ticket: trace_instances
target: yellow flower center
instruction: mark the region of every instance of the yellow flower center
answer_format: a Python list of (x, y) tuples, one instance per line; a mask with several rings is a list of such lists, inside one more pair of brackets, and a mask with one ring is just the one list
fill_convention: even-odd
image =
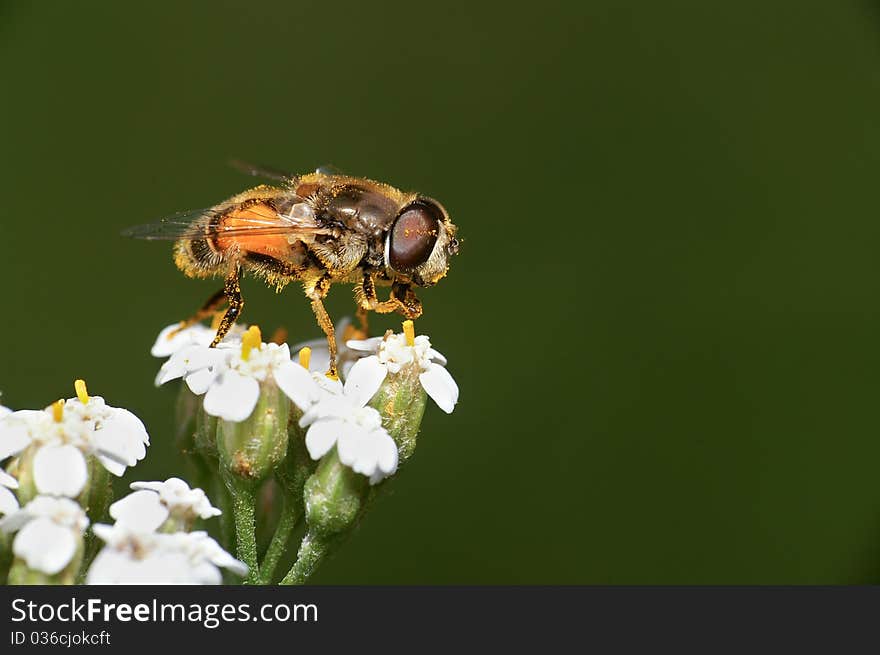
[(60, 423), (63, 419), (63, 414), (65, 401), (62, 399), (60, 399), (51, 405), (53, 417), (54, 421)]
[(406, 344), (411, 347), (414, 346), (415, 333), (414, 332), (414, 324), (412, 320), (405, 320), (402, 325), (403, 325), (403, 329), (406, 340)]
[(308, 370), (310, 362), (311, 349), (307, 346), (302, 348), (299, 352), (299, 362), (302, 367)]
[(74, 386), (77, 397), (82, 404), (85, 405), (89, 403), (90, 398), (88, 394), (87, 387), (85, 381), (81, 379), (77, 379), (74, 383)]
[(258, 326), (254, 325), (249, 328), (244, 334), (242, 338), (241, 353), (241, 359), (247, 362), (253, 349), (261, 350), (262, 340), (261, 332)]

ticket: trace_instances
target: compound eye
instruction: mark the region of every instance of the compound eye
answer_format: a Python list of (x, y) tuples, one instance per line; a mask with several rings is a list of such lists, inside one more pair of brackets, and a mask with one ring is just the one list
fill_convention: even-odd
[(438, 237), (440, 223), (442, 219), (442, 212), (437, 206), (422, 200), (407, 206), (400, 214), (393, 225), (389, 241), (389, 265), (396, 271), (410, 271), (425, 263), (431, 255)]

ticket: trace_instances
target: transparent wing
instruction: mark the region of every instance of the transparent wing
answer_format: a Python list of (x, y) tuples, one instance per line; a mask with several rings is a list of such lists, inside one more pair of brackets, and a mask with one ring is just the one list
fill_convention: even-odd
[(347, 175), (333, 164), (325, 164), (316, 168), (316, 173), (318, 173), (330, 176), (342, 176)]
[(200, 225), (201, 220), (212, 213), (212, 209), (198, 209), (175, 214), (156, 222), (134, 226), (124, 229), (121, 233), (124, 237), (149, 240), (175, 240), (196, 235), (204, 231), (204, 225)]
[(240, 238), (279, 235), (298, 236), (312, 236), (320, 234), (331, 234), (329, 230), (317, 226), (312, 219), (299, 219), (295, 217), (279, 214), (271, 216), (249, 214), (245, 216), (233, 214), (226, 220), (212, 224), (208, 221), (216, 212), (212, 209), (202, 209), (186, 212), (182, 212), (153, 223), (134, 226), (122, 231), (122, 235), (131, 238), (147, 240), (177, 240), (191, 238), (202, 238), (215, 236)]
[(289, 182), (297, 177), (296, 175), (273, 167), (256, 164), (237, 159), (230, 159), (228, 162), (231, 167), (245, 174), (281, 182)]

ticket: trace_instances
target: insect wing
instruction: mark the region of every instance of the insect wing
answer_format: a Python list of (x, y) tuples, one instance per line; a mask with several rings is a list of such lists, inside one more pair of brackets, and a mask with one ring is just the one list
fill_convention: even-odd
[[(301, 235), (305, 237), (328, 233), (327, 230), (318, 227), (312, 214), (292, 211), (288, 214), (281, 214), (263, 204), (254, 206), (229, 209), (225, 208), (219, 212), (215, 209), (202, 209), (179, 213), (153, 223), (134, 226), (123, 230), (122, 235), (127, 237), (146, 240), (173, 240), (212, 237), (243, 239), (282, 235), (287, 236)], [(220, 220), (213, 221), (218, 215)]]
[(212, 213), (212, 209), (199, 209), (175, 214), (156, 222), (133, 226), (125, 229), (120, 233), (125, 237), (148, 240), (176, 240), (195, 236), (204, 231), (204, 218)]

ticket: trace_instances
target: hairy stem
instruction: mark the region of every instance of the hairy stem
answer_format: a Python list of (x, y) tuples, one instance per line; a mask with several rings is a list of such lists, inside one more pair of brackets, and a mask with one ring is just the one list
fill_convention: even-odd
[(300, 585), (304, 584), (324, 558), (329, 554), (333, 541), (309, 531), (303, 539), (298, 552), (296, 562), (281, 581), (280, 585)]
[(275, 570), (286, 548), (291, 535), (301, 515), (300, 507), (301, 503), (297, 503), (288, 497), (284, 501), (275, 531), (260, 567), (260, 584), (271, 584)]
[(234, 517), (236, 538), (236, 549), (237, 557), (248, 566), (249, 570), (245, 584), (259, 584), (260, 581), (256, 537), (256, 487), (252, 482), (243, 480), (229, 473), (225, 473), (224, 478), (232, 500), (232, 512)]

